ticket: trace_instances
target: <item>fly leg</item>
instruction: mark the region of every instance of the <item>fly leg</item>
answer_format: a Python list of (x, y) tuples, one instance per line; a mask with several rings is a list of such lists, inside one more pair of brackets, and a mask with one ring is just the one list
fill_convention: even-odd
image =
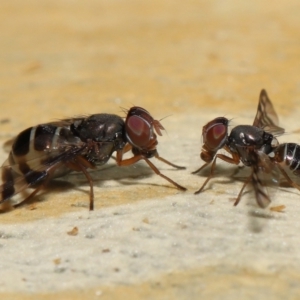
[[(73, 160), (75, 161), (68, 162), (66, 165), (71, 169), (75, 171), (82, 171), (88, 180), (90, 187), (90, 200), (89, 209), (92, 210), (94, 209), (94, 198), (93, 185), (93, 181), (90, 175), (87, 171), (86, 169), (89, 168), (94, 168), (96, 167), (84, 158), (80, 156), (78, 156)], [(57, 164), (54, 169), (54, 167), (48, 170), (47, 177), (43, 179), (43, 180), (35, 189), (35, 190), (20, 203), (14, 205), (14, 207), (18, 207), (26, 201), (27, 201), (35, 195), (43, 188), (47, 185), (47, 184), (53, 177), (53, 172), (58, 168)]]
[[(221, 154), (217, 154), (214, 159), (211, 166), (210, 170), (210, 174), (207, 178), (203, 184), (200, 188), (200, 189), (195, 192), (195, 194), (197, 194), (201, 193), (206, 185), (212, 177), (213, 177), (216, 163), (217, 158), (218, 158), (229, 163), (237, 165), (239, 164), (239, 159), (238, 155), (236, 155), (232, 154), (232, 157), (229, 157), (225, 155)], [(211, 163), (206, 163), (199, 169), (194, 172), (195, 173), (199, 172), (201, 170), (209, 164)]]
[(69, 167), (73, 170), (77, 171), (81, 171), (86, 177), (89, 183), (90, 187), (90, 193), (89, 210), (94, 210), (94, 197), (93, 184), (93, 180), (88, 171), (87, 172), (87, 168), (90, 168), (95, 169), (95, 166), (90, 162), (83, 157), (81, 156), (77, 156), (74, 160), (68, 163), (68, 167)]
[(212, 162), (207, 162), (209, 163), (206, 163), (200, 167), (200, 168), (193, 172), (191, 173), (194, 174), (195, 174), (199, 172), (211, 163)]
[[(132, 147), (128, 142), (122, 150), (118, 150), (122, 152), (122, 155), (126, 153), (131, 150), (132, 150)], [(111, 156), (112, 159), (116, 160), (118, 159), (114, 156)]]
[(44, 182), (41, 184), (30, 194), (21, 202), (14, 205), (12, 205), (16, 208), (22, 205), (26, 202), (28, 201), (38, 193), (41, 189), (45, 187), (45, 186), (49, 180), (47, 179), (46, 178), (45, 182)]
[(246, 186), (248, 185), (252, 178), (252, 173), (247, 179), (244, 184), (237, 197), (236, 201), (234, 202), (234, 206), (237, 206), (240, 201), (241, 197)]
[(276, 165), (279, 169), (284, 177), (291, 186), (298, 189), (299, 191), (300, 189), (300, 185), (299, 185), (292, 180), (281, 166), (280, 164), (276, 164)]
[(186, 169), (186, 167), (176, 165), (161, 157), (160, 157), (158, 153), (156, 153), (155, 155), (155, 159), (156, 158), (161, 161), (177, 169)]
[[(123, 151), (117, 151), (117, 159), (116, 157), (117, 165), (120, 166), (128, 166), (133, 164), (141, 160), (144, 160), (155, 173), (163, 178), (179, 189), (184, 190), (185, 192), (186, 188), (178, 184), (174, 181), (160, 172), (154, 164), (147, 158), (141, 154), (134, 155), (134, 156), (128, 159), (124, 159), (123, 161), (122, 157)], [(176, 166), (163, 159), (161, 160), (166, 163), (171, 165), (172, 166)]]
[(34, 191), (25, 197), (24, 200), (13, 205), (16, 208), (22, 205), (26, 202), (30, 200), (32, 198), (41, 190), (46, 186), (51, 179), (52, 178), (51, 174), (51, 170), (47, 172), (44, 177), (40, 179), (40, 182), (36, 183), (32, 186), (30, 187), (34, 188)]

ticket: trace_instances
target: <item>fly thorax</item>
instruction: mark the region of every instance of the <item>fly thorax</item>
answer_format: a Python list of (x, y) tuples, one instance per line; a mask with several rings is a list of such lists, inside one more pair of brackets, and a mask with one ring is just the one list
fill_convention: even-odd
[[(258, 148), (258, 149), (263, 146), (266, 141), (265, 142), (264, 136), (266, 133), (260, 128), (254, 126), (248, 125), (241, 125), (237, 126), (232, 130), (228, 139), (231, 145), (231, 147), (240, 146), (254, 146)], [(269, 136), (265, 137), (268, 141), (269, 137)]]
[(80, 137), (82, 141), (92, 140), (96, 142), (108, 141), (112, 141), (116, 138), (116, 134), (122, 135), (124, 131), (124, 123), (123, 119), (118, 116), (109, 114), (95, 114), (97, 115), (92, 115), (85, 119), (73, 123), (70, 128), (74, 135)]
[(114, 145), (115, 152), (117, 150), (123, 149), (124, 148), (126, 144), (126, 140), (125, 135), (124, 133), (119, 132), (115, 134)]

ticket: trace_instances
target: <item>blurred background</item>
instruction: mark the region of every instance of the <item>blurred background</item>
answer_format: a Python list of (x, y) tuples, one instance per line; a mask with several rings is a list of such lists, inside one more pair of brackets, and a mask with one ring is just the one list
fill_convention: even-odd
[(299, 47), (299, 3), (291, 0), (282, 5), (278, 0), (272, 3), (261, 1), (242, 2), (233, 0), (208, 2), (204, 1), (124, 1), (120, 0), (106, 1), (64, 1), (46, 0), (42, 2), (31, 0), (24, 2), (14, 0), (2, 4), (0, 23), (1, 32), (0, 41), (0, 89), (1, 118), (10, 118), (18, 128), (72, 115), (106, 112), (120, 113), (120, 106), (129, 107), (133, 104), (144, 106), (161, 117), (171, 114), (198, 113), (202, 119), (201, 111), (218, 109), (226, 114), (245, 114), (247, 110), (255, 110), (260, 90), (266, 88), (281, 114), (289, 114), (295, 107), (299, 98)]

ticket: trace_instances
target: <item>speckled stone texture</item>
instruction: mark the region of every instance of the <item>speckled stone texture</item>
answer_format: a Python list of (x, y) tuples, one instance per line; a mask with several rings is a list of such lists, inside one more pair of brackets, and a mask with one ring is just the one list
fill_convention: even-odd
[[(161, 172), (187, 188), (187, 192), (179, 191), (157, 175), (143, 162), (129, 167), (119, 168), (112, 159), (99, 170), (91, 172), (95, 189), (95, 211), (88, 212), (89, 185), (82, 174), (72, 174), (49, 184), (48, 189), (36, 197), (33, 202), (0, 216), (0, 299), (274, 299), (300, 299), (300, 220), (300, 192), (290, 187), (280, 187), (273, 193), (271, 206), (286, 205), (282, 212), (257, 209), (252, 193), (246, 193), (237, 207), (232, 205), (247, 175), (247, 168), (242, 169), (220, 162), (215, 177), (201, 195), (194, 195), (209, 173), (190, 174), (202, 164), (199, 157), (201, 129), (204, 124), (219, 115), (232, 119), (231, 125), (252, 124), (255, 115), (260, 89), (266, 88), (280, 118), (280, 124), (288, 132), (279, 140), (299, 143), (300, 89), (299, 35), (300, 29), (299, 3), (295, 0), (281, 2), (257, 1), (147, 1), (123, 0), (101, 1), (13, 0), (0, 5), (0, 141), (4, 143), (29, 126), (69, 117), (103, 112), (124, 115), (122, 109), (137, 105), (146, 108), (167, 129), (159, 139), (158, 150), (161, 156), (177, 164), (186, 166), (187, 170), (175, 170), (152, 158)], [(7, 151), (0, 149), (0, 161), (7, 159)]]

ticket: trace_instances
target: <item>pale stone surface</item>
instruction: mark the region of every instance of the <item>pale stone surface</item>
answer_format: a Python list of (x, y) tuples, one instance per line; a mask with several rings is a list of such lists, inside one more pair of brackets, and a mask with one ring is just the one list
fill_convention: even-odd
[[(177, 191), (142, 163), (126, 168), (117, 168), (112, 160), (98, 172), (91, 172), (95, 182), (95, 212), (88, 212), (88, 185), (83, 175), (71, 175), (49, 186), (48, 190), (36, 198), (36, 203), (32, 210), (25, 206), (0, 216), (0, 279), (0, 293), (8, 299), (29, 298), (44, 299), (114, 299), (118, 298), (139, 299), (238, 299), (299, 299), (300, 256), (299, 247), (299, 191), (292, 188), (279, 188), (274, 195), (272, 206), (284, 204), (287, 208), (281, 213), (256, 210), (250, 193), (244, 196), (239, 206), (233, 207), (232, 202), (241, 188), (246, 169), (234, 175), (236, 168), (224, 163), (219, 164), (218, 173), (203, 194), (195, 196), (193, 192), (199, 188), (208, 172), (198, 176), (190, 173), (202, 164), (199, 157), (201, 128), (207, 122), (218, 115), (233, 118), (232, 125), (253, 123), (260, 89), (266, 88), (280, 117), (281, 124), (289, 132), (279, 140), (299, 142), (299, 105), (300, 91), (299, 40), (300, 22), (298, 0), (289, 0), (283, 4), (264, 1), (241, 2), (237, 1), (91, 1), (23, 1), (15, 0), (2, 5), (0, 12), (1, 43), (0, 52), (0, 138), (2, 143), (28, 126), (70, 116), (104, 112), (123, 115), (120, 107), (128, 108), (133, 104), (145, 107), (158, 119), (166, 118), (161, 120), (167, 131), (159, 140), (158, 150), (161, 155), (174, 163), (187, 166), (187, 170), (175, 170), (152, 159), (164, 174), (188, 188), (187, 192)], [(78, 227), (78, 233), (75, 237), (66, 233)], [(1, 150), (0, 156), (3, 162), (8, 154)]]

